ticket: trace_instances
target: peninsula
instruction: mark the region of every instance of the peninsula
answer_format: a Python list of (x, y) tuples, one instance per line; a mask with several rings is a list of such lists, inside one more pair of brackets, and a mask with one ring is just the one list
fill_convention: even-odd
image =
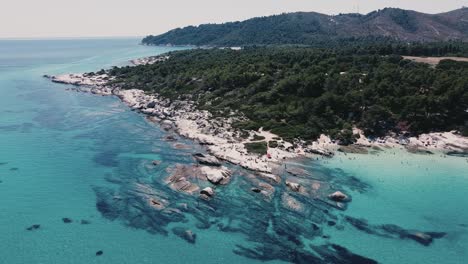
[(468, 148), (466, 120), (468, 63), (444, 59), (435, 67), (428, 64), (414, 62), (395, 54), (357, 54), (352, 50), (329, 50), (299, 47), (258, 47), (239, 50), (225, 49), (199, 49), (173, 52), (159, 56), (135, 60), (137, 65), (103, 70), (96, 73), (70, 74), (49, 77), (55, 82), (77, 85), (79, 90), (104, 95), (116, 95), (130, 107), (148, 116), (149, 120), (159, 122), (164, 130), (173, 130), (185, 137), (195, 140), (204, 145), (213, 156), (255, 171), (270, 173), (286, 159), (317, 154), (331, 156), (335, 150), (365, 153), (371, 148), (404, 147), (411, 151), (422, 152), (441, 150), (449, 154), (466, 155)]

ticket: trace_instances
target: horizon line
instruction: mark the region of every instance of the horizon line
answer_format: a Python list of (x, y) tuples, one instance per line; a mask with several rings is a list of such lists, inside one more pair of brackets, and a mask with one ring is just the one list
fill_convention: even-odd
[(143, 36), (143, 35), (139, 36), (135, 35), (112, 36), (108, 36), (102, 35), (104, 36), (44, 36), (22, 37), (0, 37), (0, 41), (7, 40), (67, 40), (88, 39), (114, 39), (139, 38), (143, 38), (147, 35)]

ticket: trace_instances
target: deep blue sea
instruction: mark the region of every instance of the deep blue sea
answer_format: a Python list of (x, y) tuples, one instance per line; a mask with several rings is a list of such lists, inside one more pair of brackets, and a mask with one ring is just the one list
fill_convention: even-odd
[[(0, 40), (0, 264), (139, 263), (267, 263), (299, 262), (308, 263), (362, 263), (358, 255), (383, 263), (442, 263), (446, 264), (467, 263), (468, 253), (468, 159), (459, 157), (409, 154), (403, 150), (388, 150), (369, 155), (339, 154), (331, 159), (307, 160), (290, 165), (306, 169), (314, 179), (320, 178), (321, 184), (346, 191), (353, 198), (346, 211), (340, 211), (315, 200), (296, 197), (305, 207), (301, 214), (284, 208), (282, 201), (287, 193), (284, 183), (278, 186), (271, 200), (260, 199), (249, 189), (260, 182), (247, 172), (229, 165), (234, 172), (230, 185), (216, 188), (217, 195), (213, 201), (205, 202), (196, 197), (175, 192), (166, 186), (167, 169), (179, 164), (194, 164), (191, 153), (204, 151), (202, 147), (184, 139), (178, 141), (184, 148), (175, 148), (174, 143), (163, 140), (167, 134), (140, 114), (129, 109), (115, 97), (106, 97), (70, 91), (69, 86), (52, 83), (41, 75), (93, 71), (127, 64), (130, 59), (164, 53), (177, 48), (140, 46), (137, 39), (71, 39), (67, 40)], [(415, 230), (447, 233), (444, 237), (435, 240), (428, 246), (388, 233), (390, 223), (394, 230)], [(143, 197), (155, 195), (168, 201), (171, 210), (157, 212), (146, 204)], [(196, 243), (190, 243), (173, 234), (182, 229), (196, 233)], [(361, 230), (350, 224), (346, 217), (361, 219)], [(296, 180), (309, 185), (312, 179), (302, 178)], [(152, 166), (152, 160), (161, 160), (160, 166)]]

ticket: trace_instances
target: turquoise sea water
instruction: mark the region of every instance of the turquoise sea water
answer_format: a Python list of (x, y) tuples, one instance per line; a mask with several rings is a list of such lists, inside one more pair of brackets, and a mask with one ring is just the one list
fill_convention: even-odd
[[(248, 177), (248, 173), (237, 168), (229, 186), (217, 188), (216, 200), (201, 205), (197, 198), (179, 194), (165, 187), (166, 168), (179, 164), (193, 164), (191, 153), (203, 151), (201, 147), (183, 139), (178, 142), (190, 146), (185, 149), (174, 148), (172, 143), (163, 140), (166, 134), (139, 114), (130, 110), (117, 99), (69, 91), (67, 86), (52, 83), (40, 76), (47, 74), (92, 71), (117, 65), (125, 65), (129, 59), (162, 53), (175, 49), (169, 48), (140, 46), (137, 39), (67, 40), (0, 41), (0, 239), (0, 263), (257, 263), (264, 259), (274, 264), (284, 261), (298, 261), (297, 252), (314, 252), (309, 245), (323, 246), (337, 244), (356, 254), (384, 263), (464, 263), (468, 257), (468, 201), (468, 163), (466, 158), (414, 155), (399, 150), (382, 152), (376, 155), (338, 155), (332, 159), (304, 162), (303, 166), (313, 175), (319, 175), (352, 195), (353, 199), (346, 211), (339, 211), (310, 200), (301, 200), (308, 208), (301, 214), (282, 209), (280, 202), (285, 186), (278, 186), (272, 201), (263, 201), (250, 192), (250, 188), (259, 182)], [(406, 229), (443, 232), (448, 234), (427, 247), (410, 240), (385, 237), (360, 231), (345, 221), (344, 216), (366, 219), (371, 226), (394, 224)], [(150, 186), (179, 210), (186, 204), (192, 209), (179, 213), (156, 214), (141, 201), (135, 186)], [(188, 243), (171, 232), (174, 226), (192, 230), (197, 236), (195, 244)], [(320, 235), (309, 234), (312, 222), (319, 226)], [(357, 259), (341, 257), (340, 263), (360, 263)], [(150, 165), (152, 160), (162, 160), (161, 165), (156, 168)], [(338, 252), (326, 246), (324, 255)], [(31, 231), (25, 229), (37, 223), (41, 227)], [(62, 218), (71, 218), (73, 223), (64, 223)], [(261, 253), (261, 257), (241, 248)], [(95, 256), (98, 250), (103, 250), (103, 256)], [(327, 224), (331, 219), (338, 224), (331, 226)], [(90, 224), (81, 224), (81, 220), (87, 220)]]

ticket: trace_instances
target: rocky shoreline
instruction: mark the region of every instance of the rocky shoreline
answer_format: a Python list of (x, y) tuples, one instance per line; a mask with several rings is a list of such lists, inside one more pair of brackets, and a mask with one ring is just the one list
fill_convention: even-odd
[[(162, 129), (166, 131), (173, 131), (182, 136), (196, 141), (205, 146), (209, 153), (217, 158), (253, 171), (271, 173), (274, 168), (281, 165), (284, 160), (313, 154), (332, 156), (332, 152), (327, 148), (320, 146), (318, 142), (308, 146), (304, 142), (298, 141), (293, 144), (285, 141), (270, 132), (261, 130), (257, 131), (249, 131), (248, 135), (243, 135), (237, 130), (232, 127), (233, 122), (245, 119), (236, 113), (231, 113), (231, 117), (214, 117), (207, 111), (201, 111), (196, 109), (194, 102), (165, 99), (156, 94), (148, 94), (141, 90), (134, 89), (124, 90), (107, 84), (113, 79), (106, 74), (67, 74), (55, 76), (44, 76), (54, 82), (74, 85), (77, 91), (107, 96), (114, 95), (118, 97), (132, 109), (140, 112), (148, 116), (149, 120), (159, 123)], [(277, 146), (268, 148), (266, 155), (249, 153), (244, 144), (263, 142), (267, 143), (275, 140)]]
[[(286, 160), (301, 157), (310, 157), (314, 155), (319, 155), (330, 157), (337, 151), (366, 154), (369, 149), (378, 150), (385, 148), (406, 148), (409, 152), (420, 153), (432, 153), (432, 151), (440, 151), (460, 155), (468, 154), (468, 138), (458, 135), (455, 131), (449, 132), (423, 134), (416, 137), (406, 137), (390, 136), (373, 140), (366, 138), (360, 130), (354, 128), (354, 133), (359, 135), (357, 142), (349, 147), (340, 146), (334, 141), (325, 135), (310, 143), (300, 140), (288, 142), (274, 134), (264, 130), (243, 132), (233, 128), (233, 123), (237, 121), (243, 121), (247, 118), (237, 112), (232, 112), (226, 117), (214, 117), (209, 111), (197, 109), (193, 101), (170, 100), (155, 93), (149, 94), (137, 89), (124, 90), (110, 83), (114, 78), (106, 74), (86, 73), (84, 74), (68, 74), (53, 76), (43, 75), (53, 82), (74, 85), (77, 91), (107, 96), (114, 95), (118, 97), (132, 109), (147, 115), (149, 120), (158, 123), (165, 131), (173, 131), (182, 136), (196, 141), (205, 146), (208, 152), (217, 158), (256, 172), (271, 173)], [(155, 56), (130, 61), (135, 65), (150, 64), (169, 59), (169, 56)], [(257, 154), (248, 151), (247, 145), (254, 143), (266, 144), (267, 153)]]

